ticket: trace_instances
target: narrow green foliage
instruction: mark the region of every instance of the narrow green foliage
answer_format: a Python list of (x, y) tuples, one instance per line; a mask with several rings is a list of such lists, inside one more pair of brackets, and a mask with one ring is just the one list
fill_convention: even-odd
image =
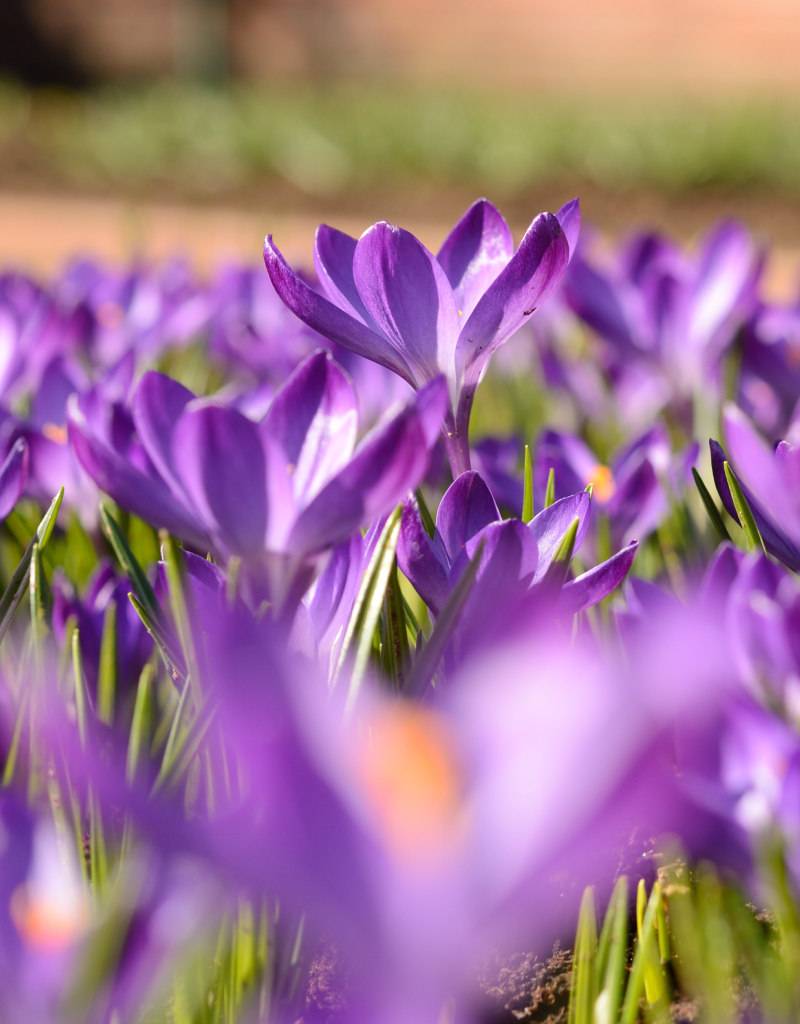
[(229, 605), (233, 605), (237, 597), (242, 568), (242, 560), (240, 556), (232, 556), (228, 561), (227, 565), (226, 580), (226, 600)]
[(622, 1000), (627, 952), (628, 928), (628, 882), (626, 876), (621, 876), (616, 882), (606, 914), (598, 943), (596, 984), (598, 992), (598, 1005), (603, 1004), (603, 1020), (610, 1022), (617, 1022)]
[(144, 667), (139, 677), (128, 743), (126, 766), (126, 777), (130, 783), (134, 780), (144, 751), (148, 745), (148, 741), (153, 717), (153, 695), (155, 672), (153, 664), (148, 662)]
[(744, 534), (747, 550), (766, 550), (751, 509), (738, 481), (729, 463), (725, 461), (723, 465), (725, 475), (737, 515)]
[[(351, 667), (348, 703), (354, 700), (364, 674), (373, 642), (373, 635), (378, 622), (399, 538), (402, 507), (398, 506), (388, 519), (378, 540), (362, 580), (345, 633), (334, 677), (339, 679), (346, 665)], [(355, 653), (351, 652), (355, 643)]]
[(175, 649), (160, 622), (153, 619), (148, 611), (133, 592), (127, 594), (130, 602), (152, 639), (170, 674), (174, 680), (185, 678), (186, 672), (180, 653)]
[(200, 684), (199, 666), (190, 616), (187, 591), (184, 586), (184, 570), (182, 554), (175, 540), (165, 531), (161, 531), (160, 536), (164, 558), (169, 591), (170, 608), (175, 625), (184, 660), (192, 687), (199, 692)]
[(164, 748), (160, 770), (154, 785), (154, 792), (158, 791), (163, 786), (170, 774), (181, 748), (180, 736), (185, 727), (185, 715), (190, 685), (190, 681), (186, 680), (177, 703), (174, 707), (166, 743)]
[(534, 512), (533, 483), (533, 469), (530, 448), (529, 444), (525, 444), (524, 451), (523, 484), (524, 485), (522, 511), (522, 521), (528, 523), (533, 518)]
[(696, 468), (692, 467), (692, 473), (695, 485), (711, 522), (718, 535), (722, 541), (730, 541), (731, 539), (715, 501), (714, 501), (703, 480)]
[(100, 720), (109, 725), (113, 723), (117, 683), (117, 605), (112, 601), (107, 605), (104, 615), (99, 662), (98, 681), (98, 697), (97, 712)]
[(14, 614), (24, 595), (32, 558), (35, 547), (41, 552), (47, 545), (52, 535), (64, 493), (63, 486), (54, 498), (36, 530), (35, 535), (26, 549), (5, 591), (0, 599), (0, 641), (5, 636)]
[(433, 537), (435, 533), (435, 521), (430, 511), (421, 488), (416, 490), (415, 496), (421, 520), (426, 531), (429, 537)]
[(401, 592), (396, 557), (392, 564), (385, 596), (382, 623), (382, 659), (384, 670), (397, 689), (401, 689), (405, 678), (410, 660), (410, 651), (406, 618), (406, 603)]
[(597, 996), (596, 959), (597, 955), (597, 927), (593, 892), (591, 887), (587, 887), (584, 891), (581, 903), (574, 949), (571, 987), (568, 1020), (568, 1024), (593, 1024), (595, 1003)]
[(109, 860), (101, 811), (99, 802), (95, 794), (90, 794), (89, 799), (90, 854), (91, 878), (94, 891), (98, 895), (102, 895), (108, 882), (109, 876)]
[(2, 787), (8, 787), (13, 781), (18, 761), (23, 729), (26, 723), (29, 698), (30, 691), (26, 687), (17, 709), (14, 726), (2, 776)]
[(566, 580), (570, 564), (574, 551), (578, 530), (580, 526), (580, 520), (576, 515), (570, 523), (565, 532), (545, 576), (545, 581), (547, 585), (559, 586)]
[(46, 631), (49, 605), (49, 596), (42, 563), (42, 550), (38, 542), (35, 542), (31, 556), (31, 567), (28, 577), (28, 590), (31, 606), (31, 625), (35, 644), (41, 637)]
[(554, 467), (551, 467), (548, 473), (546, 484), (544, 499), (544, 507), (546, 508), (552, 505), (555, 501), (555, 472)]
[(152, 620), (158, 621), (159, 609), (153, 589), (109, 508), (104, 504), (100, 504), (100, 519), (102, 527), (120, 564), (131, 582), (135, 593), (140, 603), (146, 610)]
[(622, 1024), (634, 1024), (638, 1017), (639, 1001), (644, 993), (651, 1011), (656, 1019), (664, 1019), (667, 1002), (667, 988), (666, 977), (658, 957), (657, 946), (657, 921), (658, 907), (662, 897), (660, 885), (655, 884), (648, 900), (644, 884), (640, 881), (637, 891), (637, 943), (626, 990), (620, 1019)]
[(85, 747), (87, 736), (87, 709), (88, 701), (86, 684), (80, 641), (79, 629), (75, 627), (71, 636), (72, 655), (74, 686), (74, 694), (78, 732), (81, 745)]

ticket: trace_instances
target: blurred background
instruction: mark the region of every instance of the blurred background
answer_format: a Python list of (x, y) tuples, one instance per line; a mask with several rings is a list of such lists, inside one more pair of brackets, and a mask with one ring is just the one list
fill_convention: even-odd
[(403, 0), (0, 0), (0, 260), (50, 271), (76, 249), (114, 258), (182, 252), (206, 268), (231, 255), (258, 261), (264, 232), (271, 231), (290, 257), (310, 257), (313, 227), (323, 219), (357, 233), (377, 218), (397, 220), (435, 247), (452, 220), (478, 195), (490, 196), (522, 231), (534, 213), (580, 194), (587, 218), (615, 237), (646, 221), (689, 239), (722, 215), (740, 215), (763, 239), (781, 248), (772, 278), (793, 276), (800, 225), (800, 13), (794, 0)]

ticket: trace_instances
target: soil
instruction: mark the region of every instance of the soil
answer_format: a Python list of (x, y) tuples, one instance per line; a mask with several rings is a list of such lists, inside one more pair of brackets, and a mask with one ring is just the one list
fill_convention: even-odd
[(545, 961), (532, 954), (520, 954), (488, 967), (481, 984), (488, 1003), (485, 1015), (485, 1024), (566, 1024), (568, 1017), (569, 994), (572, 968), (572, 955), (570, 951), (555, 947), (551, 955)]

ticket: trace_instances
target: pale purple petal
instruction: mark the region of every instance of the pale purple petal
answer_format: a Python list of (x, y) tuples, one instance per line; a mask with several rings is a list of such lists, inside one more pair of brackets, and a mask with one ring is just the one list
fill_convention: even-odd
[(409, 501), (403, 509), (400, 535), (397, 548), (398, 566), (425, 602), (437, 614), (446, 601), (450, 589), (447, 557), (438, 538), (430, 538), (425, 529), (415, 503)]
[(573, 549), (573, 553), (579, 549), (588, 526), (591, 502), (587, 492), (583, 491), (561, 499), (539, 512), (531, 521), (528, 527), (537, 544), (539, 555), (539, 561), (536, 577), (537, 581), (543, 577), (550, 566), (567, 531), (574, 519), (578, 517), (579, 523)]
[(173, 459), (172, 436), (176, 425), (188, 403), (195, 398), (193, 393), (177, 381), (163, 374), (151, 371), (145, 374), (139, 383), (133, 398), (131, 411), (137, 434), (153, 464), (162, 477), (180, 491), (181, 486)]
[(229, 553), (258, 553), (264, 549), (267, 523), (265, 458), (257, 426), (233, 408), (205, 404), (189, 408), (180, 419), (173, 436), (173, 458), (188, 496), (207, 523), (219, 549)]
[(720, 225), (709, 238), (705, 246), (693, 296), (693, 306), (689, 329), (690, 338), (700, 341), (708, 341), (731, 314), (736, 313), (740, 303), (747, 299), (749, 287), (754, 285), (759, 269), (759, 262), (750, 234), (738, 223), (729, 221)]
[(577, 248), (580, 235), (581, 219), (580, 201), (576, 198), (563, 205), (556, 215), (567, 240), (571, 259)]
[(505, 220), (495, 206), (486, 199), (478, 199), (466, 212), (452, 230), (440, 249), (437, 258), (445, 272), (455, 295), (459, 316), (465, 321), (481, 297), (511, 258), (514, 250), (511, 232)]
[[(758, 529), (768, 551), (794, 571), (800, 571), (800, 549), (785, 531), (772, 522), (752, 492), (740, 480), (740, 484), (753, 514)], [(715, 485), (725, 508), (729, 515), (739, 524), (739, 520), (724, 471), (724, 463), (727, 459), (726, 453), (715, 439), (709, 440), (712, 470)]]
[(436, 517), (436, 528), (451, 563), (456, 560), (472, 537), (487, 525), (500, 519), (500, 514), (495, 501), (487, 485), (477, 472), (469, 471), (460, 475), (446, 491), (440, 503)]
[(572, 259), (565, 281), (564, 292), (568, 305), (588, 326), (606, 340), (625, 350), (637, 348), (637, 340), (629, 311), (623, 297), (623, 291), (605, 274), (599, 271), (582, 258)]
[[(431, 443), (426, 431), (426, 420), (432, 420), (434, 410), (442, 423), (448, 403), (447, 385), (443, 377), (437, 377), (419, 392), (418, 396), (390, 421), (367, 438), (347, 466), (335, 476), (300, 514), (290, 534), (288, 546), (293, 554), (311, 553), (342, 541), (365, 523), (390, 511), (418, 486), (428, 469)], [(426, 415), (420, 415), (418, 406), (424, 406)]]
[(322, 223), (317, 229), (314, 250), (314, 265), (321, 286), (326, 296), (338, 307), (369, 326), (374, 327), (358, 293), (353, 276), (353, 263), (357, 241), (346, 233)]
[(444, 272), (433, 255), (410, 232), (380, 221), (365, 232), (356, 245), (353, 270), (358, 292), (373, 322), (413, 370), (417, 387), (441, 372), (453, 379), (454, 351), (459, 328), (458, 317), (452, 290)]
[(800, 540), (800, 503), (796, 495), (792, 494), (781, 472), (781, 464), (773, 452), (755, 431), (746, 418), (735, 406), (727, 404), (723, 416), (725, 433), (731, 464), (741, 482), (752, 491), (765, 513), (771, 516), (777, 525), (796, 540)]
[(298, 367), (274, 398), (260, 428), (263, 436), (268, 437), (282, 457), (286, 470), (291, 476), (294, 494), (298, 501), (305, 503), (348, 461), (354, 449), (358, 425), (355, 394), (350, 380), (328, 353), (320, 351), (307, 359)]
[(563, 587), (559, 598), (561, 605), (571, 612), (576, 613), (594, 605), (612, 593), (624, 580), (631, 568), (638, 548), (638, 541), (634, 541), (610, 558), (572, 580)]
[(282, 300), (297, 317), (324, 336), (361, 356), (375, 361), (393, 371), (414, 386), (415, 378), (402, 353), (394, 348), (386, 339), (316, 292), (296, 273), (289, 266), (273, 242), (271, 236), (266, 237), (264, 251), (265, 266), (275, 289)]
[(68, 435), (70, 443), (81, 465), (97, 486), (111, 497), (123, 508), (199, 547), (209, 544), (204, 525), (197, 516), (178, 499), (157, 475), (150, 476), (136, 467), (128, 457), (115, 451), (107, 442), (94, 432), (77, 397), (73, 396), (69, 403)]
[(466, 385), (475, 385), (492, 352), (521, 326), (560, 278), (569, 260), (569, 244), (554, 214), (542, 213), (533, 221), (515, 254), (480, 300), (461, 330), (456, 351), (458, 372)]

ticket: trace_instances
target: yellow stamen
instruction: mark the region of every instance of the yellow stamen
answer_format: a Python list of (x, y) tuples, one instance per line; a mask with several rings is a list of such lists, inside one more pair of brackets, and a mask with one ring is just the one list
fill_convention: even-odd
[(393, 850), (405, 856), (429, 853), (440, 847), (452, 834), (461, 810), (462, 777), (452, 739), (440, 718), (429, 710), (398, 703), (380, 713), (372, 723), (367, 740), (361, 752), (359, 765), (369, 798)]
[(610, 500), (613, 496), (616, 490), (616, 486), (612, 471), (608, 466), (601, 464), (596, 464), (590, 472), (586, 485), (591, 485), (593, 495), (599, 502), (604, 503)]
[(62, 445), (66, 444), (68, 439), (67, 430), (65, 426), (52, 423), (46, 423), (42, 428), (42, 434), (49, 440)]
[(88, 909), (84, 902), (68, 901), (62, 904), (37, 898), (28, 885), (21, 885), (12, 894), (10, 909), (12, 918), (21, 938), (31, 948), (46, 952), (55, 952), (66, 948), (82, 935), (88, 923)]

